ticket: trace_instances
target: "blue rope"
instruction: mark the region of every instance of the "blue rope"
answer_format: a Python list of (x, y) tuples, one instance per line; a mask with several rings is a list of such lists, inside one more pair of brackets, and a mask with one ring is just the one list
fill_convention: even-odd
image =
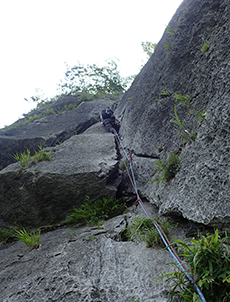
[(129, 162), (132, 178), (135, 188), (137, 196), (137, 200), (140, 205), (148, 218), (149, 218), (153, 221), (154, 225), (163, 241), (167, 249), (173, 257), (180, 268), (185, 274), (188, 279), (193, 283), (200, 297), (203, 302), (206, 302), (206, 300), (200, 289), (196, 283), (193, 279), (180, 262), (172, 251), (170, 247), (166, 241), (161, 231), (154, 220), (149, 214), (143, 205), (138, 194), (137, 186), (136, 182), (132, 165), (131, 161), (128, 156), (122, 143), (116, 130), (114, 129), (113, 129), (115, 134), (124, 153), (126, 157)]

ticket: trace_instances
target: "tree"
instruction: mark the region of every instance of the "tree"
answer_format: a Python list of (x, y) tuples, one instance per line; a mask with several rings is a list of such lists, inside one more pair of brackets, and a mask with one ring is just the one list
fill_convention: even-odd
[(66, 64), (67, 70), (65, 73), (65, 77), (58, 86), (61, 93), (75, 95), (75, 94), (85, 92), (95, 96), (99, 96), (109, 94), (114, 94), (119, 93), (125, 91), (129, 83), (132, 79), (132, 77), (127, 77), (125, 78), (121, 77), (120, 73), (117, 68), (117, 63), (113, 60), (109, 60), (111, 61), (107, 61), (107, 65), (100, 67), (96, 64), (90, 65), (85, 66), (79, 63), (75, 66), (71, 67)]

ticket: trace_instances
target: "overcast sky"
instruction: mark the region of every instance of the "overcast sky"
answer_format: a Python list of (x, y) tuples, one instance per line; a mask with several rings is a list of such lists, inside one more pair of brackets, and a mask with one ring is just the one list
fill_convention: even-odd
[(56, 94), (57, 85), (64, 76), (65, 68), (64, 61), (71, 66), (75, 65), (79, 62), (83, 64), (94, 64), (103, 65), (108, 58), (119, 58), (118, 66), (122, 76), (137, 74), (146, 58), (141, 46), (141, 42), (149, 41), (156, 43), (160, 40), (166, 27), (182, 0), (144, 0), (140, 1), (132, 0), (33, 0), (0, 0), (0, 36), (1, 40), (0, 57), (0, 83), (1, 87), (0, 100), (0, 128), (13, 123), (37, 104), (25, 102), (24, 98), (29, 98), (36, 94), (36, 88), (40, 88), (49, 98)]

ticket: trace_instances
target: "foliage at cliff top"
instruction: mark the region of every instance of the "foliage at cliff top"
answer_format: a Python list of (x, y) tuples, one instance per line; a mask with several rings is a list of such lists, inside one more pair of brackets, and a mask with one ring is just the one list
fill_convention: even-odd
[(133, 78), (132, 76), (123, 78), (120, 74), (117, 64), (115, 60), (108, 60), (106, 65), (101, 67), (95, 64), (85, 66), (79, 63), (75, 66), (71, 67), (66, 64), (67, 70), (65, 74), (65, 77), (58, 86), (59, 86), (59, 91), (63, 94), (69, 94), (74, 95), (78, 93), (86, 92), (95, 96), (100, 95), (112, 94), (116, 94), (125, 91), (128, 85)]

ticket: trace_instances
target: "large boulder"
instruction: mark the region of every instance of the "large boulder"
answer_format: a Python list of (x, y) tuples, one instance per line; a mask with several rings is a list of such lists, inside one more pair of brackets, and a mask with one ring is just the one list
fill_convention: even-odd
[(114, 138), (112, 134), (106, 132), (98, 122), (97, 126), (99, 134), (83, 134), (73, 136), (62, 144), (48, 149), (52, 151), (53, 161), (41, 161), (27, 169), (22, 169), (19, 163), (12, 164), (0, 171), (0, 219), (9, 224), (14, 224), (18, 223), (33, 227), (50, 224), (54, 224), (64, 220), (72, 208), (80, 206), (85, 200), (86, 194), (93, 200), (104, 197), (106, 198), (115, 197), (121, 178), (118, 172), (118, 164), (116, 148)]
[[(115, 106), (114, 100), (106, 99), (97, 99), (90, 101), (79, 102), (79, 97), (67, 96), (69, 97), (63, 97), (54, 102), (43, 107), (30, 114), (27, 119), (36, 115), (41, 117), (23, 126), (12, 128), (3, 132), (4, 135), (0, 135), (0, 169), (2, 169), (11, 163), (15, 162), (12, 156), (13, 154), (23, 152), (28, 148), (33, 152), (34, 150), (38, 151), (38, 145), (46, 147), (54, 146), (68, 139), (73, 135), (82, 133), (92, 125), (98, 122), (98, 117), (102, 109)], [(53, 112), (53, 114), (46, 115), (48, 112)], [(25, 118), (19, 122), (25, 121)], [(74, 106), (78, 106), (75, 109)]]
[[(228, 0), (185, 0), (181, 5), (172, 19), (155, 51), (150, 59), (135, 79), (131, 87), (124, 96), (118, 107), (117, 113), (122, 121), (120, 131), (126, 148), (134, 151), (135, 155), (134, 160), (135, 171), (138, 181), (138, 187), (143, 195), (147, 197), (153, 204), (157, 205), (162, 213), (175, 212), (190, 220), (206, 224), (230, 223), (230, 185), (229, 178), (230, 164), (229, 160), (230, 132), (230, 107), (229, 98), (230, 84), (229, 80), (230, 44), (229, 32), (230, 24), (229, 16), (230, 10), (230, 4)], [(173, 151), (181, 153), (181, 168), (174, 178), (165, 183), (152, 182), (155, 170), (154, 161), (165, 159)], [(195, 142), (183, 142), (174, 127), (181, 131), (181, 128), (169, 121), (175, 119), (174, 104), (177, 104), (177, 113), (186, 130), (196, 135)], [(180, 105), (181, 101), (175, 98), (175, 93), (181, 96), (190, 96), (188, 104)], [(197, 122), (203, 113), (203, 118), (202, 122)]]

